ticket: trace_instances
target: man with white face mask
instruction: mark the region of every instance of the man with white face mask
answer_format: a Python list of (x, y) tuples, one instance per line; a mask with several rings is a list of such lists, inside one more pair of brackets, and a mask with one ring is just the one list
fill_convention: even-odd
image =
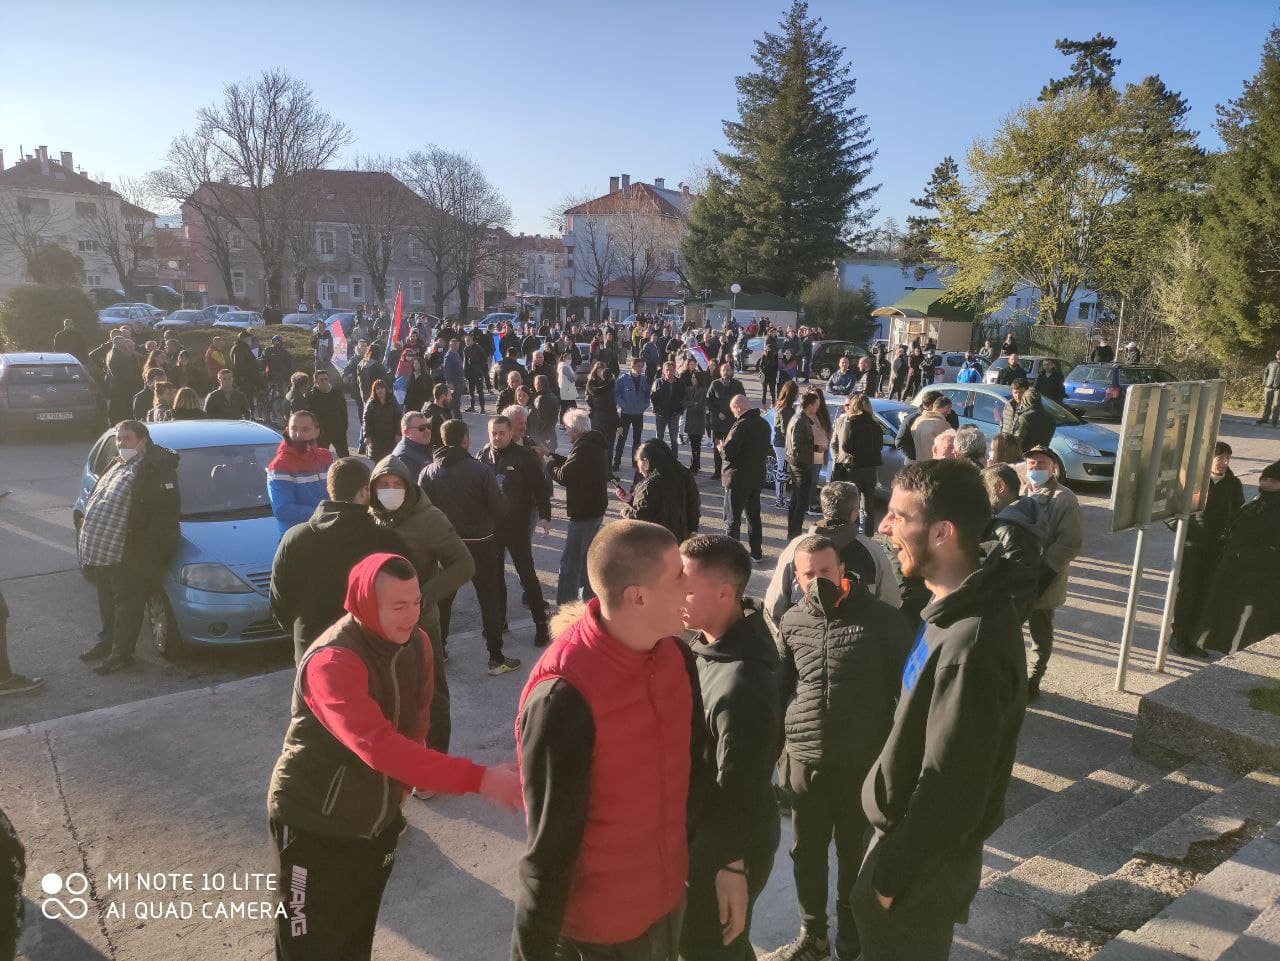
[(79, 533), (80, 563), (97, 588), (102, 627), (96, 644), (79, 656), (85, 662), (103, 661), (94, 671), (103, 676), (130, 666), (148, 598), (157, 590), (162, 576), (178, 546), (179, 493), (176, 472), (179, 457), (174, 451), (152, 444), (147, 426), (140, 422), (126, 419), (116, 426), (117, 459), (101, 474), (88, 500)]
[(270, 590), (271, 607), (281, 625), (292, 626), (296, 662), (300, 663), (311, 643), (343, 614), (342, 602), (348, 575), (356, 563), (373, 553), (384, 552), (407, 556), (411, 553), (398, 532), (376, 524), (368, 508), (370, 497), (370, 470), (362, 459), (351, 457), (337, 460), (329, 467), (326, 477), (327, 498), (318, 505), (308, 521), (290, 528), (282, 537), (273, 562)]

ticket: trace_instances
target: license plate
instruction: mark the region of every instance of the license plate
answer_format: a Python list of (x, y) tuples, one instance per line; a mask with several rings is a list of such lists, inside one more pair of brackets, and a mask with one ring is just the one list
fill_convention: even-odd
[(73, 419), (73, 412), (65, 411), (67, 412), (45, 412), (36, 414), (36, 421), (68, 421)]
[(1076, 389), (1075, 393), (1083, 395), (1091, 395), (1095, 393), (1093, 388), (1080, 387)]

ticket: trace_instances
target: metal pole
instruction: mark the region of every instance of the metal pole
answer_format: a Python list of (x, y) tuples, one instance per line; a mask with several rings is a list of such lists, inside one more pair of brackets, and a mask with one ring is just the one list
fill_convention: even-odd
[(1114, 348), (1117, 358), (1122, 345), (1122, 340), (1124, 317), (1126, 301), (1122, 295), (1119, 313), (1117, 330)]
[(1160, 673), (1164, 671), (1173, 618), (1175, 600), (1184, 556), (1188, 525), (1188, 518), (1180, 517), (1177, 522), (1173, 560), (1170, 572), (1155, 661), (1155, 671)]
[(1141, 585), (1145, 544), (1145, 527), (1140, 526), (1137, 530), (1134, 561), (1127, 601), (1115, 682), (1115, 690), (1121, 692), (1125, 690), (1125, 677), (1136, 617), (1137, 602)]

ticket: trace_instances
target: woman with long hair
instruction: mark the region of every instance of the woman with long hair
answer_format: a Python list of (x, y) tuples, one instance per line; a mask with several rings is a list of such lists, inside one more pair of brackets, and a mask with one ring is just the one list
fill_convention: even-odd
[(177, 390), (172, 409), (172, 420), (197, 420), (205, 418), (198, 393), (190, 387), (182, 387)]
[(376, 381), (381, 380), (388, 384), (392, 383), (392, 378), (385, 366), (378, 357), (378, 349), (376, 344), (369, 344), (366, 348), (357, 369), (357, 376), (360, 393), (360, 400), (362, 404), (367, 402), (371, 395), (373, 386)]
[(165, 381), (155, 383), (152, 408), (147, 412), (145, 420), (152, 423), (173, 421), (173, 406), (178, 388), (173, 384)]
[(406, 378), (404, 401), (404, 411), (410, 411), (422, 410), (431, 401), (434, 382), (427, 369), (425, 363), (421, 357), (415, 357), (411, 363), (409, 373)]
[(775, 456), (775, 507), (781, 508), (785, 506), (784, 490), (788, 484), (788, 474), (786, 466), (785, 448), (787, 428), (795, 412), (795, 406), (798, 395), (798, 386), (794, 380), (786, 381), (778, 390), (773, 410), (773, 444)]
[(690, 355), (686, 359), (683, 371), (680, 378), (685, 390), (684, 419), (684, 432), (691, 449), (690, 471), (696, 475), (700, 470), (701, 447), (706, 431), (706, 398), (711, 379), (709, 372), (702, 370), (694, 356)]
[(586, 384), (587, 403), (590, 416), (591, 427), (604, 435), (609, 450), (612, 451), (614, 440), (619, 422), (619, 414), (615, 394), (616, 379), (606, 362), (597, 361), (592, 365)]
[(691, 472), (680, 463), (665, 441), (653, 437), (642, 444), (633, 457), (638, 480), (629, 495), (619, 487), (615, 493), (625, 505), (622, 512), (624, 518), (649, 521), (668, 528), (680, 543), (698, 530), (700, 522), (700, 495)]
[(363, 423), (364, 435), (370, 457), (375, 463), (390, 453), (400, 438), (401, 410), (386, 380), (379, 378), (372, 383), (369, 397), (363, 409)]
[(830, 479), (850, 482), (857, 486), (861, 495), (863, 518), (863, 533), (868, 537), (873, 536), (875, 529), (874, 500), (878, 479), (878, 471), (883, 461), (882, 453), (884, 438), (869, 398), (863, 394), (853, 394), (846, 399), (843, 413), (836, 419), (832, 442), (833, 464)]
[(759, 369), (762, 386), (762, 404), (772, 402), (776, 403), (778, 390), (778, 383), (779, 360), (776, 347), (773, 343), (767, 343), (762, 354), (759, 364)]

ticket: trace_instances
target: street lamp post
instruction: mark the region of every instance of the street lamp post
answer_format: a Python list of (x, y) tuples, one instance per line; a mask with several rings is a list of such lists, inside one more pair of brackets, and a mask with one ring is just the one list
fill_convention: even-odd
[(741, 290), (741, 285), (735, 282), (731, 285), (730, 289), (732, 294), (731, 309), (729, 317), (729, 321), (726, 326), (734, 321), (736, 309), (736, 297)]

